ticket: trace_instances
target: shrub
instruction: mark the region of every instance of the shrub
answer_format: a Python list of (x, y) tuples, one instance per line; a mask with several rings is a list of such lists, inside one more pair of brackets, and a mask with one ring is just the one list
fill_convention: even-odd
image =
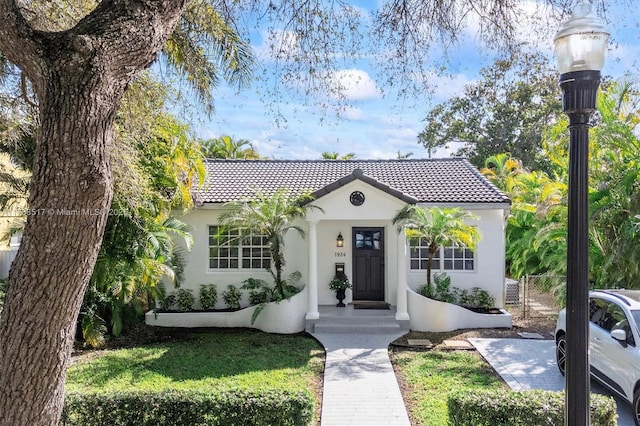
[(160, 309), (164, 311), (168, 311), (172, 309), (172, 308), (176, 303), (177, 299), (176, 298), (176, 294), (174, 293), (169, 293), (164, 295), (165, 296), (160, 299), (159, 305), (160, 303)]
[(425, 297), (433, 299), (434, 295), (432, 287), (427, 284), (424, 284), (418, 288), (417, 291), (419, 294)]
[(179, 312), (185, 312), (193, 310), (193, 306), (195, 302), (195, 298), (191, 289), (181, 289), (177, 290), (176, 303)]
[(329, 288), (334, 291), (343, 290), (347, 289), (352, 288), (352, 286), (348, 278), (344, 273), (340, 273), (335, 275), (333, 279), (329, 283)]
[(495, 307), (495, 300), (489, 292), (478, 287), (473, 287), (470, 291), (451, 286), (451, 278), (445, 273), (435, 273), (433, 279), (435, 288), (430, 287), (427, 283), (421, 286), (416, 290), (419, 294), (425, 297), (448, 303), (456, 304), (468, 308), (474, 308), (489, 309)]
[[(504, 390), (457, 393), (450, 396), (447, 403), (449, 414), (449, 424), (456, 426), (540, 426), (560, 425), (564, 424), (564, 393), (538, 390), (518, 392)], [(613, 398), (600, 395), (591, 395), (591, 426), (615, 426), (617, 419), (616, 404)]]
[(302, 274), (298, 271), (294, 271), (285, 278), (283, 285), (284, 294), (279, 296), (278, 292), (274, 291), (274, 295), (273, 297), (276, 302), (284, 299), (280, 296), (283, 296), (285, 300), (300, 292), (301, 288), (297, 286), (302, 276)]
[(214, 310), (217, 302), (217, 290), (216, 285), (212, 284), (209, 284), (200, 286), (199, 301), (202, 309), (207, 310)]
[(238, 425), (255, 426), (278, 425), (289, 426), (310, 425), (313, 415), (314, 405), (313, 398), (308, 392), (232, 390), (205, 392), (182, 390), (163, 391), (157, 392), (152, 391), (140, 392), (113, 392), (95, 393), (67, 392), (60, 425), (81, 425), (85, 426), (112, 425), (142, 426), (161, 425), (214, 425), (225, 426)]
[(456, 303), (467, 308), (472, 308), (489, 309), (495, 307), (495, 300), (489, 292), (479, 287), (473, 287), (471, 291), (454, 288), (457, 301)]
[(253, 306), (269, 302), (269, 296), (267, 292), (266, 291), (252, 290), (249, 293), (249, 303)]
[(435, 273), (433, 279), (435, 286), (435, 298), (441, 301), (449, 303), (456, 303), (456, 299), (455, 295), (451, 292), (451, 278), (445, 273)]
[(468, 301), (469, 305), (464, 305), (477, 308), (483, 308), (487, 309), (495, 307), (495, 299), (485, 290), (478, 287), (473, 287), (471, 290), (471, 294)]
[(467, 289), (462, 289), (456, 288), (454, 289), (456, 300), (457, 298), (457, 304), (458, 304), (465, 307), (472, 306), (474, 301), (472, 296)]
[(249, 278), (243, 281), (242, 289), (250, 290), (249, 297), (249, 303), (253, 306), (272, 301), (273, 295), (273, 289), (270, 288), (264, 280), (253, 278)]
[(240, 309), (240, 301), (242, 294), (235, 285), (228, 285), (227, 290), (222, 293), (222, 297), (227, 308), (232, 309)]

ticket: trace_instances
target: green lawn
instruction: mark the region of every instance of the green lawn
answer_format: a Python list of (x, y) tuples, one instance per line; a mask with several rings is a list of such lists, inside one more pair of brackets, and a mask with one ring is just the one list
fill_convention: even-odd
[[(311, 391), (316, 396), (316, 416), (319, 410), (324, 359), (324, 350), (314, 339), (300, 335), (277, 335), (245, 330), (189, 334), (186, 338), (163, 343), (144, 345), (132, 348), (95, 352), (68, 368), (66, 389), (72, 391), (190, 389), (194, 390), (221, 389), (278, 389)], [(425, 353), (395, 349), (391, 355), (414, 425), (446, 425), (448, 420), (446, 403), (448, 395), (454, 392), (505, 386), (485, 361), (475, 352), (433, 350)]]
[(276, 335), (258, 332), (240, 330), (236, 331), (192, 334), (186, 339), (125, 349), (110, 350), (90, 360), (77, 362), (68, 369), (66, 387), (68, 391), (81, 390), (99, 391), (104, 390), (147, 390), (180, 389), (202, 390), (211, 389), (268, 389), (309, 390), (317, 395), (321, 380), (324, 363), (324, 353), (321, 346), (312, 338), (299, 335)]
[(419, 352), (396, 350), (390, 355), (403, 390), (403, 394), (414, 425), (424, 426), (448, 424), (447, 398), (451, 394), (459, 391), (472, 392), (477, 389), (502, 388), (507, 387), (477, 352), (435, 350), (426, 352)]

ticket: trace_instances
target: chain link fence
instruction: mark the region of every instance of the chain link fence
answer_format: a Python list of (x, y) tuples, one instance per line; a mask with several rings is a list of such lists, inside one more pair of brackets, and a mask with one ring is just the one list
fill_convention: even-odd
[(538, 318), (556, 315), (559, 311), (555, 295), (559, 290), (563, 291), (566, 284), (566, 277), (562, 276), (544, 275), (527, 275), (518, 281), (514, 280), (507, 280), (506, 285), (506, 304), (521, 306), (523, 318)]

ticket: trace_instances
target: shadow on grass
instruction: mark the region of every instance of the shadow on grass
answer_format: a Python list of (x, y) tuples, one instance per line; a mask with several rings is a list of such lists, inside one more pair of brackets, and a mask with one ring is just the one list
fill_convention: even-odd
[(201, 332), (191, 334), (188, 339), (113, 351), (86, 363), (80, 363), (71, 368), (68, 373), (68, 382), (70, 386), (96, 390), (106, 390), (110, 389), (129, 390), (155, 389), (173, 383), (187, 381), (203, 381), (203, 386), (210, 386), (233, 380), (238, 376), (262, 374), (260, 379), (246, 379), (271, 382), (271, 374), (285, 374), (277, 371), (309, 370), (314, 368), (314, 358), (322, 355), (322, 349), (315, 340), (305, 335), (275, 335), (256, 331), (238, 330), (232, 333), (224, 332)]

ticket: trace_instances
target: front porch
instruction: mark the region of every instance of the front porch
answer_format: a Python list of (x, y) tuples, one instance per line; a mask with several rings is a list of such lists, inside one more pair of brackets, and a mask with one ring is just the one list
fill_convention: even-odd
[(318, 305), (319, 318), (313, 319), (306, 319), (305, 324), (306, 331), (310, 333), (338, 333), (342, 334), (353, 333), (375, 333), (379, 334), (400, 332), (409, 330), (409, 320), (397, 320), (396, 317), (397, 310), (395, 306), (389, 306), (389, 309), (357, 309), (353, 302), (344, 307), (337, 307), (333, 305)]

